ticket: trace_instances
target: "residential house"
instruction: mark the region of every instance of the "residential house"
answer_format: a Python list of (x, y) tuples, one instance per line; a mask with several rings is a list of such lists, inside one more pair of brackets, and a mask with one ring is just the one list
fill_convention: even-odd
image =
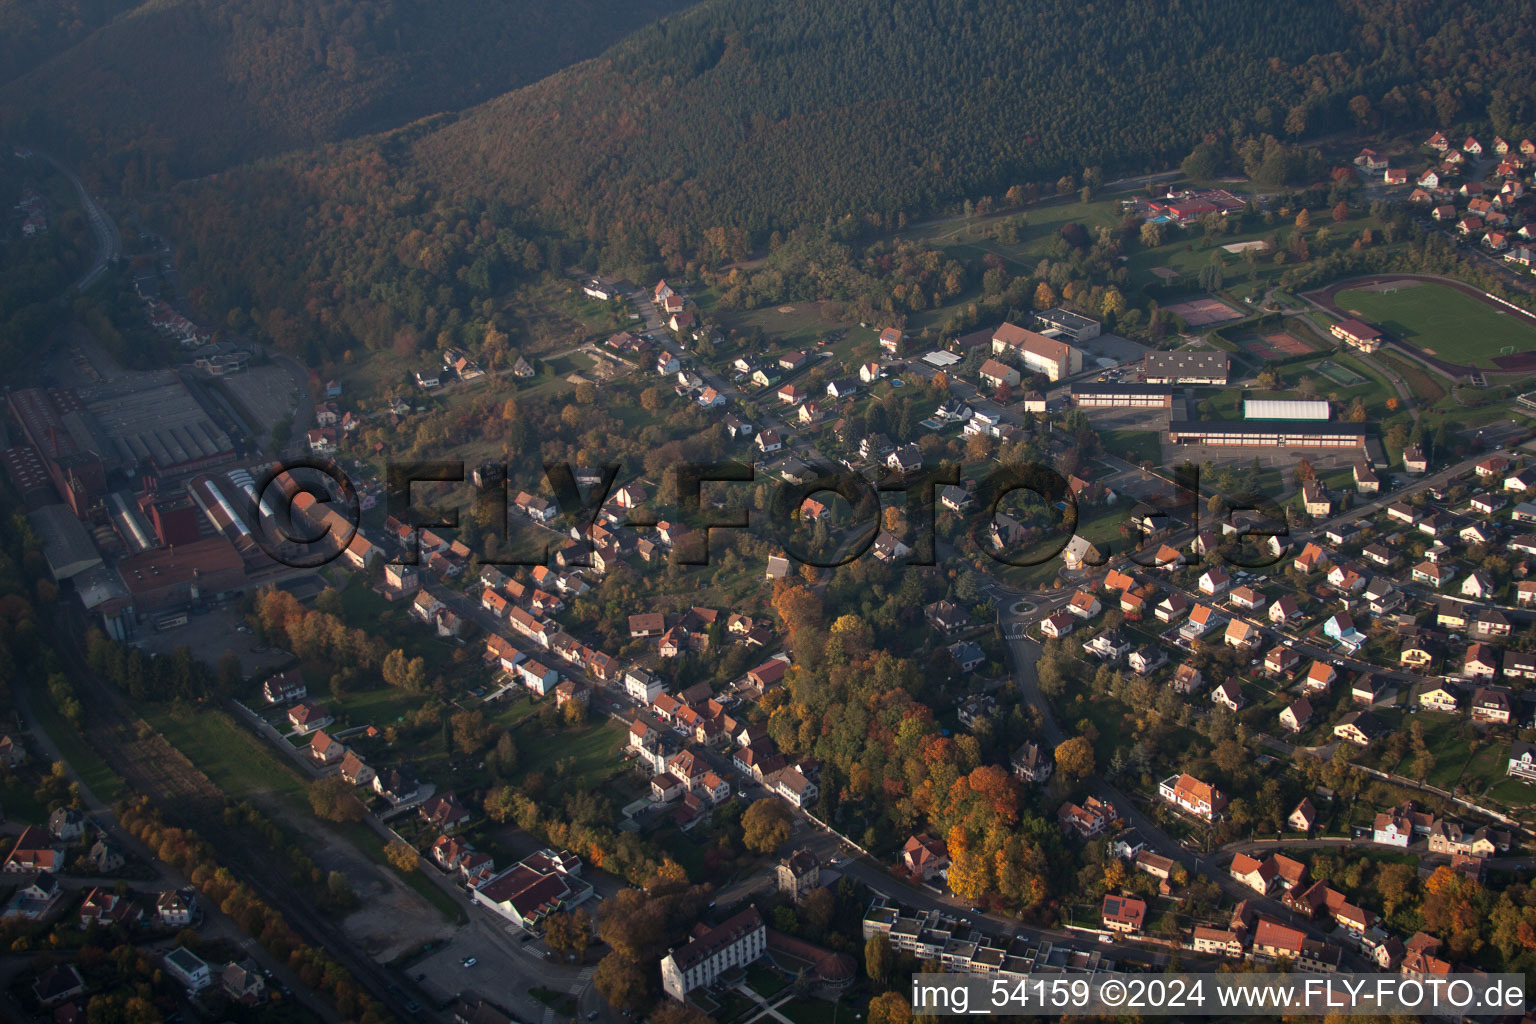
[(1234, 712), (1240, 711), (1247, 702), (1236, 679), (1229, 679), (1212, 691), (1212, 701), (1215, 705), (1224, 707)]
[(1234, 857), (1229, 867), (1229, 873), (1231, 877), (1257, 892), (1262, 896), (1268, 896), (1275, 886), (1276, 876), (1275, 864), (1272, 859), (1267, 859), (1262, 862), (1246, 854), (1238, 853)]
[(1232, 589), (1229, 599), (1230, 603), (1235, 607), (1247, 610), (1256, 610), (1262, 608), (1266, 601), (1265, 596), (1254, 588), (1246, 585), (1242, 585)]
[(1199, 639), (1225, 621), (1210, 605), (1196, 604), (1190, 613), (1187, 621), (1181, 625), (1179, 632), (1181, 637), (1187, 641), (1193, 641)]
[(1521, 741), (1517, 741), (1512, 744), (1507, 767), (1507, 775), (1529, 784), (1536, 782), (1536, 745)]
[(795, 903), (799, 903), (818, 886), (820, 865), (814, 854), (807, 850), (802, 849), (781, 860), (776, 868), (777, 888), (780, 893), (786, 895)]
[(1350, 696), (1353, 703), (1369, 707), (1374, 705), (1383, 699), (1388, 685), (1384, 678), (1371, 673), (1361, 673), (1351, 684)]
[(1536, 654), (1510, 650), (1504, 653), (1501, 674), (1505, 679), (1528, 680), (1536, 680)]
[(922, 882), (927, 882), (946, 871), (949, 865), (949, 856), (945, 842), (926, 833), (920, 833), (909, 838), (902, 850), (903, 863), (909, 875)]
[(1068, 603), (1067, 610), (1070, 614), (1089, 621), (1100, 613), (1102, 606), (1099, 600), (1091, 591), (1078, 590)]
[(1180, 593), (1170, 593), (1155, 605), (1154, 615), (1160, 621), (1166, 623), (1172, 623), (1178, 620), (1188, 613), (1192, 603)]
[(177, 928), (189, 926), (197, 915), (197, 900), (195, 890), (189, 887), (178, 890), (168, 890), (159, 894), (156, 900), (155, 913), (160, 923), (166, 927)]
[(984, 651), (975, 643), (964, 641), (948, 646), (947, 650), (961, 672), (970, 673), (986, 661)]
[(295, 668), (279, 673), (263, 682), (263, 696), (269, 704), (281, 704), (304, 699), (307, 695), (307, 687), (299, 669)]
[(1247, 651), (1254, 647), (1261, 639), (1261, 635), (1257, 627), (1245, 620), (1233, 618), (1229, 623), (1224, 638), (1224, 642), (1227, 646), (1234, 647), (1241, 651)]
[(1449, 681), (1425, 683), (1416, 696), (1417, 704), (1422, 710), (1443, 713), (1456, 713), (1460, 711), (1463, 695), (1459, 686)]
[(1471, 717), (1473, 722), (1492, 724), (1508, 724), (1512, 717), (1512, 692), (1506, 688), (1498, 686), (1483, 686), (1474, 690), (1471, 702)]
[(1198, 581), (1198, 589), (1203, 593), (1213, 597), (1218, 596), (1226, 591), (1230, 583), (1230, 576), (1224, 571), (1218, 568), (1212, 568), (1201, 574)]
[(1306, 833), (1310, 833), (1315, 825), (1317, 817), (1316, 810), (1310, 799), (1304, 797), (1287, 818), (1287, 824), (1294, 830)]
[(1303, 687), (1304, 694), (1313, 695), (1327, 692), (1338, 677), (1337, 671), (1331, 664), (1315, 659), (1309, 667)]
[(339, 762), (346, 754), (348, 747), (336, 740), (322, 729), (312, 733), (309, 749), (309, 753), (312, 759), (322, 765), (330, 765)]
[(1270, 621), (1278, 625), (1283, 625), (1301, 616), (1300, 601), (1295, 595), (1287, 594), (1281, 597), (1271, 604), (1268, 612)]
[(1498, 674), (1499, 660), (1495, 650), (1486, 643), (1473, 643), (1466, 648), (1461, 673), (1464, 677), (1490, 679)]
[(1074, 832), (1083, 839), (1090, 838), (1104, 831), (1116, 816), (1112, 806), (1091, 796), (1080, 805), (1068, 802), (1058, 810), (1058, 821), (1064, 829)]
[(1101, 919), (1104, 927), (1112, 931), (1128, 934), (1140, 932), (1145, 924), (1147, 906), (1144, 901), (1127, 897), (1108, 895), (1104, 897), (1101, 912)]
[(1313, 716), (1313, 709), (1311, 703), (1304, 697), (1294, 701), (1280, 712), (1279, 719), (1282, 726), (1288, 731), (1294, 734), (1298, 734), (1304, 730), (1310, 722)]
[(1175, 670), (1170, 685), (1174, 692), (1187, 696), (1197, 693), (1203, 688), (1203, 676), (1200, 670), (1187, 663), (1181, 663)]
[(287, 717), (293, 730), (301, 735), (307, 735), (325, 727), (334, 720), (323, 707), (304, 700), (289, 710)]
[(1116, 662), (1132, 651), (1132, 643), (1118, 630), (1111, 629), (1097, 635), (1082, 645), (1085, 651), (1109, 662)]
[(1358, 746), (1367, 747), (1373, 742), (1385, 736), (1389, 730), (1381, 720), (1368, 711), (1358, 711), (1345, 714), (1334, 727), (1333, 734), (1337, 737)]
[(212, 972), (210, 966), (198, 956), (184, 947), (179, 946), (165, 955), (164, 962), (166, 973), (179, 982), (191, 992), (196, 993), (212, 985)]
[(1160, 798), (1186, 812), (1209, 821), (1220, 816), (1227, 803), (1226, 797), (1215, 787), (1188, 774), (1184, 773), (1170, 777), (1159, 784), (1159, 794)]
[(1040, 626), (1041, 631), (1045, 636), (1055, 639), (1059, 639), (1071, 633), (1077, 624), (1072, 615), (1067, 612), (1058, 612), (1041, 621)]
[(1048, 780), (1053, 771), (1053, 760), (1049, 751), (1036, 742), (1026, 742), (1013, 753), (1010, 763), (1014, 775), (1025, 782), (1039, 784)]
[(1299, 663), (1300, 658), (1294, 649), (1282, 645), (1274, 647), (1265, 655), (1264, 669), (1266, 674), (1272, 677), (1282, 677), (1290, 675)]

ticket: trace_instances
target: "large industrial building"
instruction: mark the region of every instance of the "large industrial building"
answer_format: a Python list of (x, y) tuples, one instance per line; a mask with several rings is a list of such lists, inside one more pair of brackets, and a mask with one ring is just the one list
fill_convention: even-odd
[(51, 504), (28, 513), (28, 518), (42, 543), (44, 556), (53, 579), (57, 581), (68, 579), (102, 564), (102, 558), (85, 526), (68, 507), (61, 504)]
[(1062, 341), (1013, 324), (1005, 322), (992, 335), (992, 351), (994, 355), (1012, 353), (1019, 357), (1028, 373), (1041, 373), (1053, 382), (1082, 372), (1083, 358), (1080, 350)]
[(1229, 359), (1226, 353), (1213, 350), (1183, 350), (1170, 352), (1149, 352), (1144, 356), (1143, 375), (1147, 384), (1189, 384), (1224, 385), (1228, 382), (1229, 368)]
[(1242, 421), (1172, 421), (1169, 427), (1170, 441), (1176, 444), (1234, 447), (1357, 448), (1365, 447), (1370, 432), (1365, 424), (1339, 423), (1324, 421), (1280, 421), (1246, 420)]
[(12, 391), (8, 396), (10, 411), (28, 441), (34, 448), (59, 495), (75, 514), (83, 518), (87, 510), (106, 491), (106, 469), (98, 453), (97, 442), (76, 398), (70, 392), (46, 391), (39, 388), (25, 388)]
[(170, 548), (158, 548), (127, 557), (117, 564), (118, 573), (127, 589), (135, 611), (141, 615), (169, 608), (184, 606), (242, 588), (246, 577), (244, 561), (234, 546), (221, 535)]
[(1173, 388), (1167, 385), (1123, 383), (1082, 383), (1072, 385), (1071, 398), (1073, 405), (1084, 408), (1171, 408), (1173, 400)]
[(1244, 420), (1328, 420), (1331, 416), (1331, 409), (1328, 400), (1244, 399)]
[(132, 373), (75, 389), (98, 428), (103, 459), (136, 474), (148, 469), (163, 480), (185, 477), (231, 461), (236, 453), (230, 437), (212, 420), (172, 370)]
[(123, 473), (136, 483), (147, 475), (168, 483), (232, 460), (236, 451), (229, 435), (213, 421), (173, 370), (150, 372), (132, 372), (71, 388), (21, 388), (8, 393), (10, 411), (37, 458), (18, 451), (7, 462), (14, 474), (38, 462), (65, 503), (82, 519), (107, 495), (109, 473)]

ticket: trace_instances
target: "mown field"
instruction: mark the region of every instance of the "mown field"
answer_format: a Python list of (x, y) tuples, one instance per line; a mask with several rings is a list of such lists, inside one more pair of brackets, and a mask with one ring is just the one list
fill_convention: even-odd
[(1492, 368), (1492, 359), (1507, 350), (1524, 351), (1536, 346), (1536, 329), (1513, 315), (1503, 314), (1455, 289), (1430, 282), (1404, 283), (1391, 292), (1352, 289), (1339, 292), (1334, 299), (1340, 307), (1430, 354), (1452, 362)]

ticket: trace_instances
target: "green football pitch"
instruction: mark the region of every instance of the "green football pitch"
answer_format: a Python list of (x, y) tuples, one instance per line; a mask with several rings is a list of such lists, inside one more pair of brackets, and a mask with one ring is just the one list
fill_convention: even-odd
[(1505, 314), (1455, 289), (1429, 282), (1405, 282), (1388, 286), (1390, 291), (1355, 289), (1341, 291), (1334, 297), (1339, 308), (1382, 329), (1409, 344), (1449, 362), (1491, 368), (1495, 356), (1536, 349), (1536, 326), (1523, 321), (1514, 314)]

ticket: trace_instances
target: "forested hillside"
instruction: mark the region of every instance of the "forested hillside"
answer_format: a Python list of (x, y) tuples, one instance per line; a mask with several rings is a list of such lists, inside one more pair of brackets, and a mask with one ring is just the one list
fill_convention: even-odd
[(1086, 4), (1070, 0), (796, 0), (768, 5), (734, 0), (711, 0), (632, 36), (603, 58), (487, 104), (417, 145), (413, 169), (464, 192), (494, 189), (506, 201), (527, 202), (611, 240), (635, 235), (692, 246), (703, 235), (733, 251), (773, 229), (829, 217), (925, 212), (942, 203), (1100, 166), (1107, 174), (1167, 167), (1209, 132), (1302, 137), (1355, 124), (1349, 102), (1363, 95), (1362, 119), (1452, 121), (1482, 115), (1502, 92), (1503, 118), (1523, 125), (1536, 115), (1530, 104), (1532, 6), (1516, 4), (1493, 19), (1475, 6), (1437, 0), (1306, 0), (1278, 5), (1194, 0)]
[[(48, 143), (89, 165), (125, 172), (128, 191), (204, 174), (254, 157), (397, 126), (438, 111), (458, 109), (537, 80), (576, 60), (592, 56), (658, 15), (681, 5), (679, 0), (529, 0), (512, 4), (501, 0), (147, 0), (75, 0), (63, 7), (30, 0), (0, 1), (0, 82), (66, 42), (75, 43), (0, 89), (1, 128), (31, 141)], [(132, 9), (98, 31), (90, 31), (112, 8)], [(58, 11), (79, 8), (71, 20)]]
[(1221, 153), (1275, 153), (1279, 186), (1321, 173), (1318, 158), (1290, 159), (1283, 144), (1307, 144), (1326, 133), (1470, 126), (1515, 138), (1536, 133), (1536, 6), (1519, 3), (1490, 19), (1482, 9), (1448, 0), (1305, 0), (1284, 4), (1143, 0), (1087, 5), (1067, 0), (711, 0), (636, 33), (603, 55), (454, 117), (416, 124), (389, 135), (248, 167), (179, 190), (158, 214), (186, 247), (188, 276), (211, 311), (239, 307), (272, 338), (338, 352), (359, 343), (377, 349), (437, 336), (523, 276), (585, 258), (595, 267), (626, 272), (736, 259), (792, 228), (812, 228), (847, 240), (1023, 185), (1074, 191), (1086, 180), (1169, 168), (1205, 138)]
[(138, 0), (0, 0), (0, 84), (10, 81), (37, 66), (58, 52), (79, 42), (117, 14), (133, 8)]

